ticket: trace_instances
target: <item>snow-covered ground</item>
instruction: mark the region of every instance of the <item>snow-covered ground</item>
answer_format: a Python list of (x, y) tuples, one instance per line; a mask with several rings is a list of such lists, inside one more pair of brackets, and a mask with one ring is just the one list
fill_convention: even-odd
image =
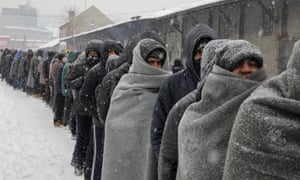
[(27, 95), (19, 90), (15, 90), (5, 83), (0, 81), (0, 180), (70, 180), (83, 179), (83, 177), (78, 177), (74, 175), (72, 166), (70, 164), (72, 154), (75, 141), (71, 139), (70, 131), (66, 127), (62, 128), (54, 128), (52, 120), (53, 118), (53, 113), (49, 107), (39, 99)]

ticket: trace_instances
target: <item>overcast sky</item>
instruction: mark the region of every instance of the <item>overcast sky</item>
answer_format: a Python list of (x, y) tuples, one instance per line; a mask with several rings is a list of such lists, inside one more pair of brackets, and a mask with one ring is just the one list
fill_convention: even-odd
[[(78, 12), (82, 11), (86, 3), (86, 7), (94, 5), (104, 13), (109, 16), (129, 16), (129, 17), (141, 14), (142, 13), (148, 13), (154, 11), (175, 7), (202, 0), (30, 0), (31, 4), (33, 7), (37, 8), (39, 15), (56, 15), (60, 16), (66, 14), (66, 10), (75, 7)], [(19, 4), (25, 4), (28, 0), (0, 0), (0, 8), (7, 7), (18, 7)]]

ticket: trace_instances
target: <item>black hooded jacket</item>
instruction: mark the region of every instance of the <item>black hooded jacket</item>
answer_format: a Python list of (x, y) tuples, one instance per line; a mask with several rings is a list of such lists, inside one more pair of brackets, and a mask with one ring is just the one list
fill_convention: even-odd
[(156, 102), (153, 114), (153, 119), (151, 127), (151, 142), (154, 152), (158, 158), (163, 131), (168, 113), (176, 102), (196, 88), (199, 80), (200, 82), (200, 78), (194, 67), (193, 62), (193, 51), (196, 45), (200, 40), (205, 38), (216, 39), (217, 35), (215, 31), (208, 26), (204, 24), (198, 24), (191, 29), (187, 35), (185, 40), (183, 56), (184, 61), (187, 68), (170, 76), (161, 86), (158, 98)]
[(101, 56), (100, 50), (101, 52), (102, 41), (98, 40), (91, 40), (89, 42), (85, 52), (85, 57), (82, 61), (75, 64), (70, 72), (67, 77), (68, 85), (69, 89), (75, 90), (75, 108), (78, 114), (82, 115), (89, 116), (89, 114), (87, 110), (81, 103), (79, 96), (81, 90), (89, 70), (95, 65), (100, 61), (97, 61), (94, 62), (88, 61), (88, 55), (89, 51), (94, 50), (97, 52), (99, 59), (100, 60)]
[(105, 64), (108, 57), (108, 53), (110, 50), (114, 50), (118, 53), (122, 53), (122, 47), (119, 42), (114, 41), (110, 40), (104, 42), (102, 47), (101, 50), (101, 57), (100, 62), (88, 71), (86, 78), (82, 87), (82, 89), (80, 95), (80, 100), (83, 105), (87, 110), (89, 114), (90, 115), (94, 117), (94, 119), (98, 119), (97, 109), (96, 105), (95, 90), (98, 85), (101, 84), (102, 80), (106, 74)]

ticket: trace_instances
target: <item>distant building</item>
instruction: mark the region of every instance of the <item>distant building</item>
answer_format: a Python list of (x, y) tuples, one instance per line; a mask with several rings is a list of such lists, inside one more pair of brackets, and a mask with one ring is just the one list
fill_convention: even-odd
[(66, 23), (60, 26), (60, 33), (59, 37), (61, 38), (71, 36), (77, 34), (97, 28), (108, 25), (113, 23), (109, 18), (98, 9), (94, 6), (91, 6), (91, 7), (87, 9), (81, 13), (77, 16), (75, 16), (75, 12), (73, 11), (69, 11), (69, 22)]
[(27, 5), (20, 5), (19, 8), (2, 8), (0, 19), (0, 36), (9, 37), (9, 41), (7, 47), (10, 48), (21, 49), (36, 48), (52, 39), (53, 33), (45, 29), (38, 28), (38, 17), (36, 9)]
[(0, 24), (0, 28), (2, 28), (2, 29), (6, 26), (10, 26), (29, 27), (37, 27), (37, 23), (38, 19), (37, 16), (37, 12), (35, 8), (28, 6), (24, 5), (20, 5), (18, 9), (14, 8), (2, 8)]

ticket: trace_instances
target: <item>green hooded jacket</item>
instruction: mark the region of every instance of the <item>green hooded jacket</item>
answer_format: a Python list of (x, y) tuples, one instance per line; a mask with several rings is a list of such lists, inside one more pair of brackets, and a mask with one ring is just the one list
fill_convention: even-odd
[(77, 58), (78, 56), (78, 52), (74, 51), (71, 51), (68, 55), (68, 60), (63, 69), (62, 76), (62, 92), (63, 96), (70, 96), (70, 93), (66, 87), (65, 81), (66, 77), (70, 64), (74, 62)]

